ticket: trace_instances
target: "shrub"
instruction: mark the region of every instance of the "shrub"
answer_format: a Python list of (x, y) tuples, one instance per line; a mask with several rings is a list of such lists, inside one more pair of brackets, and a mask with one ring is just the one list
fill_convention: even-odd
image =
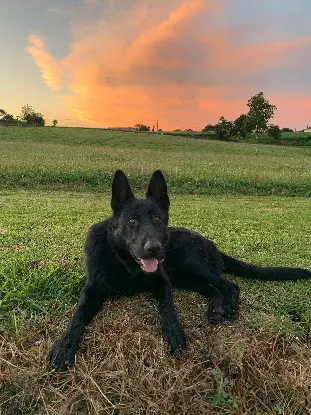
[(218, 124), (215, 127), (215, 135), (217, 139), (222, 140), (228, 140), (232, 137), (233, 133), (233, 129), (234, 125), (232, 121), (229, 121), (224, 118), (225, 117), (220, 117)]
[(270, 137), (277, 141), (280, 141), (282, 133), (280, 127), (277, 125), (270, 124), (268, 127), (267, 132)]

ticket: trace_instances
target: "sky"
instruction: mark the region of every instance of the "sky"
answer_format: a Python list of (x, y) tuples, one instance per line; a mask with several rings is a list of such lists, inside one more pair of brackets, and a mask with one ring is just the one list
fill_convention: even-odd
[(19, 116), (22, 105), (29, 104), (43, 114), (49, 125), (55, 117), (62, 126), (124, 127), (142, 123), (153, 126), (159, 121), (159, 128), (166, 129), (188, 128), (200, 129), (209, 124), (215, 124), (221, 116), (233, 120), (248, 110), (246, 105), (249, 98), (262, 91), (267, 99), (278, 107), (271, 122), (284, 127), (302, 129), (311, 123), (311, 0), (72, 0), (1, 0), (0, 20), (1, 55), (0, 74), (0, 108)]

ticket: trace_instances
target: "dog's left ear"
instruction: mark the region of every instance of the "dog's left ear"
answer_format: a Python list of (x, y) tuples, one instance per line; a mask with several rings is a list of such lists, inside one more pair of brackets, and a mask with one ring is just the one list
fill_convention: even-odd
[(167, 187), (165, 179), (161, 171), (160, 170), (156, 170), (153, 174), (150, 180), (146, 194), (146, 198), (150, 198), (160, 206), (163, 210), (168, 211), (169, 209), (170, 203), (167, 191)]

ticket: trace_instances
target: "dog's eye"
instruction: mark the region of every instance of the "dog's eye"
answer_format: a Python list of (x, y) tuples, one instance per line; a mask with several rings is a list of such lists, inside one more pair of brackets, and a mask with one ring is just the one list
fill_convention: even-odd
[(138, 224), (137, 223), (137, 220), (134, 218), (129, 218), (128, 220), (129, 224), (134, 225)]
[(155, 223), (159, 223), (161, 220), (162, 219), (158, 216), (154, 216), (153, 220)]

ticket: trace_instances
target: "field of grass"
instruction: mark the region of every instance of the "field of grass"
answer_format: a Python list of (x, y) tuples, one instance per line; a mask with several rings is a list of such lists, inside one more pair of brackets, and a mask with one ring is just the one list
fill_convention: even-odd
[(206, 300), (195, 294), (176, 292), (176, 303), (189, 340), (189, 350), (178, 359), (166, 355), (154, 300), (147, 295), (110, 302), (89, 327), (78, 353), (75, 366), (67, 373), (55, 374), (46, 366), (46, 355), (53, 342), (64, 330), (78, 297), (84, 275), (83, 245), (88, 227), (110, 214), (110, 188), (113, 171), (120, 167), (129, 173), (140, 196), (147, 180), (155, 168), (162, 168), (167, 177), (171, 194), (171, 224), (191, 228), (214, 240), (221, 250), (244, 260), (266, 265), (300, 266), (310, 268), (311, 194), (310, 150), (290, 147), (219, 142), (172, 137), (114, 133), (99, 130), (10, 128), (0, 130), (0, 361), (0, 414), (126, 414), (307, 414), (310, 409), (311, 368), (309, 343), (311, 335), (311, 283), (307, 281), (281, 283), (235, 280), (241, 286), (241, 312), (238, 322), (212, 327), (205, 322)]
[[(130, 175), (135, 188), (142, 188), (153, 170), (160, 167), (165, 173), (172, 193), (187, 194), (262, 195), (311, 196), (311, 171), (310, 166), (311, 148), (287, 147), (260, 144), (238, 143), (228, 143), (211, 140), (201, 140), (146, 134), (111, 132), (103, 130), (96, 130), (84, 129), (52, 128), (12, 128), (0, 128), (0, 189), (17, 188), (39, 189), (44, 190), (59, 189), (109, 191), (112, 178), (112, 172), (121, 167)], [(24, 130), (25, 138), (21, 138)]]

